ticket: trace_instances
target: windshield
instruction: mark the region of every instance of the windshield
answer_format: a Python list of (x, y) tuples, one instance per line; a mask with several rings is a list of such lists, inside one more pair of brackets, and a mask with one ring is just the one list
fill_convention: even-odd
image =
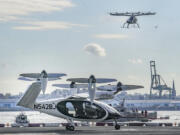
[(83, 119), (99, 119), (103, 118), (106, 114), (105, 110), (99, 106), (93, 103), (91, 105), (91, 102), (87, 101), (79, 101), (70, 100), (66, 101), (62, 101), (57, 104), (57, 107), (58, 111), (65, 115), (76, 118)]

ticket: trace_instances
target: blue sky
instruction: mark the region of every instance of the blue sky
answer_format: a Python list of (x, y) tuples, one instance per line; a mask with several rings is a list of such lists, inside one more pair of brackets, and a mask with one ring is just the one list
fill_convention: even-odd
[[(123, 83), (130, 84), (140, 84), (145, 86), (145, 88), (136, 92), (149, 92), (150, 79), (149, 60), (156, 60), (157, 65), (157, 69), (166, 81), (168, 85), (172, 86), (172, 81), (174, 78), (178, 95), (180, 93), (178, 90), (180, 86), (178, 83), (180, 80), (180, 66), (179, 62), (180, 56), (179, 52), (180, 48), (179, 46), (180, 24), (179, 6), (180, 2), (176, 0), (171, 1), (169, 0), (99, 0), (30, 0), (26, 1), (22, 0), (0, 0), (0, 48), (0, 92), (4, 93), (8, 92), (13, 93), (23, 92), (30, 83), (17, 80), (19, 74), (25, 72), (40, 72), (44, 69), (48, 72), (63, 72), (68, 74), (68, 77), (88, 77), (91, 73), (98, 77), (108, 77), (115, 78)], [(142, 11), (146, 12), (150, 11), (158, 13), (154, 16), (138, 17), (138, 22), (141, 28), (139, 29), (122, 29), (121, 27), (127, 17), (116, 17), (107, 15), (110, 12), (125, 12), (128, 11)], [(49, 86), (53, 83), (49, 83), (48, 93), (55, 89)], [(55, 83), (65, 82), (66, 78)], [(158, 26), (157, 30), (154, 26)]]

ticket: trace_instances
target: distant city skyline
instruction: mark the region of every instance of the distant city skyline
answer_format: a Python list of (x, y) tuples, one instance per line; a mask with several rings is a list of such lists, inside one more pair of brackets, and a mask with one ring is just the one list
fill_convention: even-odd
[[(168, 86), (172, 86), (172, 81), (175, 80), (175, 86), (177, 91), (177, 95), (180, 95), (180, 64), (178, 60), (180, 59), (179, 46), (180, 41), (179, 37), (180, 33), (179, 25), (180, 21), (179, 7), (180, 1), (176, 0), (171, 1), (167, 0), (115, 0), (111, 1), (107, 0), (78, 0), (74, 1), (70, 0), (30, 0), (26, 1), (22, 0), (0, 0), (0, 30), (0, 48), (0, 93), (9, 93), (16, 94), (20, 92), (24, 92), (31, 83), (17, 80), (19, 73), (36, 72), (40, 72), (45, 69), (48, 72), (58, 72), (67, 73), (68, 76), (54, 82), (49, 82), (47, 92), (49, 93), (56, 89), (50, 85), (56, 83), (65, 83), (67, 78), (72, 77), (89, 77), (92, 73), (97, 77), (106, 77), (115, 78), (119, 81), (125, 84), (137, 84), (142, 85), (146, 88), (130, 92), (149, 93), (150, 85), (150, 77), (149, 60), (156, 60), (157, 69), (158, 73), (162, 75)], [(140, 29), (136, 28), (123, 29), (122, 26), (127, 17), (115, 17), (108, 14), (110, 12), (128, 12), (134, 12), (142, 11), (147, 12), (156, 12), (157, 14), (153, 16), (138, 17), (138, 22), (140, 25)]]

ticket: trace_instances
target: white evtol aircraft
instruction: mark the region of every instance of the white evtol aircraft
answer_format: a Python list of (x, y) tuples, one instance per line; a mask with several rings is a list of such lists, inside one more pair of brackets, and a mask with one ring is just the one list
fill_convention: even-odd
[(140, 28), (139, 24), (136, 22), (138, 21), (137, 17), (140, 16), (154, 15), (157, 13), (153, 12), (129, 12), (121, 13), (116, 12), (112, 13), (108, 13), (112, 16), (129, 16), (128, 20), (124, 23), (122, 28), (125, 28), (126, 23), (127, 25), (126, 29), (127, 28), (129, 28), (129, 25), (134, 24), (134, 26), (137, 25), (138, 27), (139, 28)]
[(105, 103), (98, 101), (94, 100), (96, 92), (96, 83), (107, 83), (117, 81), (116, 79), (96, 78), (92, 75), (88, 78), (75, 78), (67, 79), (72, 82), (83, 83), (87, 83), (88, 87), (89, 97), (87, 98), (82, 97), (78, 96), (72, 96), (68, 98), (62, 99), (56, 99), (49, 101), (36, 102), (36, 98), (37, 98), (41, 90), (41, 82), (35, 82), (31, 85), (17, 104), (18, 106), (22, 106), (34, 110), (58, 117), (66, 119), (68, 123), (66, 126), (66, 130), (68, 130), (73, 131), (75, 128), (73, 120), (74, 121), (87, 121), (98, 122), (106, 120), (113, 119), (115, 122), (115, 129), (120, 129), (120, 125), (117, 123), (117, 119), (123, 116), (122, 114), (121, 114), (115, 109), (109, 105)]
[(26, 81), (40, 81), (41, 83), (41, 88), (43, 92), (44, 93), (46, 89), (47, 85), (47, 82), (50, 81), (61, 79), (60, 77), (66, 76), (66, 74), (62, 73), (48, 73), (44, 70), (40, 73), (25, 73), (18, 75), (21, 76), (17, 79), (21, 80)]
[[(110, 99), (114, 98), (115, 95), (122, 91), (125, 91), (137, 89), (144, 88), (143, 86), (139, 85), (129, 85), (123, 84), (120, 82), (119, 81), (116, 85), (112, 85), (110, 84), (106, 85), (98, 86), (95, 88), (97, 89), (95, 98), (96, 100), (105, 99)], [(71, 84), (53, 84), (52, 86), (63, 88), (67, 88), (69, 89), (74, 88), (72, 89), (76, 88), (77, 90), (78, 95), (80, 95), (79, 93), (85, 97), (89, 96), (88, 95), (84, 93), (82, 93), (80, 92), (80, 88), (86, 89), (87, 87), (88, 89), (88, 84), (78, 84), (74, 82), (69, 83)]]

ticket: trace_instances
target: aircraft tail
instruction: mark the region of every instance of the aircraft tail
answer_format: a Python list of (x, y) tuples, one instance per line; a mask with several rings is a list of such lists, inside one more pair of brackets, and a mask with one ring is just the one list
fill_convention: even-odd
[(33, 82), (31, 86), (30, 84), (30, 86), (27, 90), (24, 95), (17, 104), (18, 106), (22, 106), (28, 108), (33, 109), (34, 104), (36, 100), (36, 99), (38, 96), (41, 90), (41, 82), (34, 82), (34, 84)]

